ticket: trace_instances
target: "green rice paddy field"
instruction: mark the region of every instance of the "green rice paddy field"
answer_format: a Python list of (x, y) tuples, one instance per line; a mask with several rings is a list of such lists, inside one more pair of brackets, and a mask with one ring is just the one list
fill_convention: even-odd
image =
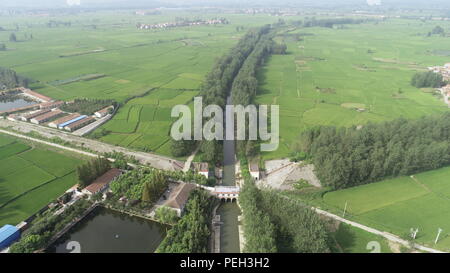
[(8, 136), (0, 135), (0, 226), (7, 224), (12, 224), (16, 225), (38, 211), (63, 193), (72, 186), (78, 183), (78, 179), (75, 170), (77, 165), (81, 163), (81, 160), (67, 155), (37, 147), (33, 147)]
[[(329, 192), (313, 201), (314, 205), (321, 207), (342, 216), (346, 204), (347, 202), (346, 218), (363, 224), (407, 238), (411, 228), (418, 228), (417, 241), (427, 246), (448, 251), (450, 250), (450, 167), (422, 173), (410, 177), (402, 177), (337, 191)], [(443, 231), (437, 245), (433, 244), (440, 227)], [(291, 197), (301, 198), (302, 196), (290, 193)]]
[[(102, 128), (110, 132), (100, 140), (113, 144), (170, 155), (168, 140), (171, 121), (170, 112), (173, 105), (189, 103), (196, 94), (206, 73), (210, 71), (215, 59), (221, 56), (238, 41), (248, 28), (273, 22), (277, 19), (263, 15), (249, 17), (244, 15), (226, 15), (165, 11), (161, 15), (149, 16), (138, 16), (129, 10), (109, 12), (88, 12), (76, 15), (40, 17), (36, 16), (0, 18), (0, 26), (11, 29), (19, 25), (19, 31), (14, 31), (21, 42), (10, 43), (8, 39), (10, 32), (0, 32), (0, 41), (5, 43), (10, 50), (0, 53), (1, 65), (12, 68), (19, 73), (39, 81), (31, 86), (35, 90), (56, 99), (69, 100), (76, 98), (104, 98), (113, 99), (124, 104), (115, 117)], [(176, 17), (208, 19), (225, 16), (231, 23), (227, 25), (184, 27), (162, 30), (140, 30), (135, 27), (137, 23), (173, 22)], [(65, 22), (71, 22), (71, 26), (46, 27), (49, 20)], [(236, 26), (245, 26), (244, 30), (237, 31)], [(31, 33), (34, 39), (27, 39)], [(92, 78), (88, 75), (101, 75)]]
[(450, 26), (449, 22), (423, 22), (416, 20), (390, 19), (384, 22), (355, 25), (347, 25), (342, 29), (318, 28), (296, 28), (290, 27), (280, 31), (277, 40), (288, 45), (288, 55), (275, 55), (270, 58), (259, 74), (260, 89), (256, 101), (261, 104), (278, 104), (280, 108), (280, 146), (277, 151), (264, 154), (265, 159), (280, 158), (288, 155), (292, 145), (303, 130), (318, 125), (350, 126), (355, 125), (362, 125), (368, 122), (379, 122), (400, 117), (413, 118), (449, 111), (442, 99), (410, 85), (411, 76), (418, 71), (425, 70), (428, 66), (443, 65), (450, 61), (450, 57), (439, 55), (438, 52), (450, 47), (450, 38), (438, 36), (426, 37), (426, 33), (439, 24), (447, 30)]
[[(230, 14), (224, 15), (166, 11), (156, 16), (137, 16), (128, 11), (114, 11), (61, 16), (0, 18), (0, 25), (9, 28), (19, 27), (19, 31), (14, 31), (21, 42), (14, 43), (8, 42), (9, 32), (0, 32), (0, 41), (10, 49), (0, 53), (2, 64), (38, 81), (32, 85), (37, 91), (58, 99), (69, 100), (76, 98), (110, 98), (124, 104), (115, 117), (101, 128), (110, 133), (100, 139), (112, 144), (169, 155), (170, 109), (177, 104), (188, 104), (197, 93), (204, 77), (216, 59), (232, 47), (248, 28), (273, 22), (278, 19), (265, 15), (246, 16)], [(280, 104), (281, 122), (281, 145), (277, 151), (264, 154), (265, 159), (284, 157), (288, 155), (292, 145), (303, 130), (315, 125), (347, 126), (364, 124), (370, 121), (378, 122), (399, 117), (415, 118), (448, 110), (440, 99), (410, 85), (411, 75), (431, 65), (441, 65), (450, 61), (450, 57), (438, 54), (450, 46), (450, 39), (438, 36), (426, 37), (427, 33), (437, 25), (450, 29), (450, 22), (422, 22), (418, 20), (391, 19), (381, 22), (346, 26), (341, 29), (284, 27), (275, 40), (288, 44), (288, 55), (273, 55), (259, 73), (260, 86), (256, 102), (262, 104)], [(232, 23), (227, 25), (184, 27), (165, 30), (138, 30), (135, 23), (169, 22), (181, 17), (209, 19), (224, 16)], [(70, 26), (49, 27), (45, 25), (50, 21), (72, 22)], [(245, 26), (245, 30), (237, 31), (236, 26)], [(33, 39), (26, 38), (32, 33)], [(288, 20), (303, 19), (293, 17)]]

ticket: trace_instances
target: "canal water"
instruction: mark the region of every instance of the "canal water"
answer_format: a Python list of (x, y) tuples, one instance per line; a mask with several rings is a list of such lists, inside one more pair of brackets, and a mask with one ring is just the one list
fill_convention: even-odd
[(6, 100), (2, 100), (0, 95), (0, 111), (5, 111), (16, 108), (32, 105), (37, 103), (35, 101), (31, 101), (20, 98), (15, 99), (11, 101)]
[[(238, 222), (238, 217), (241, 213), (240, 209), (236, 202), (228, 202), (223, 201), (216, 213), (220, 215), (222, 223), (221, 228), (221, 234), (220, 253), (240, 253), (240, 248)], [(235, 166), (236, 162), (235, 147), (235, 141), (231, 140), (224, 140), (223, 149), (223, 154), (224, 158), (223, 163), (223, 179), (222, 186), (236, 186), (235, 175)], [(234, 117), (234, 113), (226, 113), (226, 123), (229, 119)], [(231, 97), (228, 97), (227, 102), (228, 105), (232, 104)], [(234, 135), (234, 128), (226, 128), (227, 131), (231, 129)]]
[(47, 249), (47, 252), (56, 253), (65, 253), (72, 252), (72, 249), (68, 247), (74, 242), (79, 243), (81, 253), (153, 253), (161, 243), (170, 227), (156, 222), (132, 216), (101, 207), (96, 207), (91, 213), (78, 223), (57, 241)]

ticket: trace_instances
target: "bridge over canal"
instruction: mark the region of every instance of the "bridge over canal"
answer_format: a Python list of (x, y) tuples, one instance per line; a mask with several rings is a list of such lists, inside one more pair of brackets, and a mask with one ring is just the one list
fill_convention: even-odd
[(204, 189), (208, 191), (213, 195), (218, 198), (222, 200), (229, 201), (235, 201), (238, 199), (240, 191), (240, 187), (236, 186), (220, 186), (212, 187), (200, 186)]

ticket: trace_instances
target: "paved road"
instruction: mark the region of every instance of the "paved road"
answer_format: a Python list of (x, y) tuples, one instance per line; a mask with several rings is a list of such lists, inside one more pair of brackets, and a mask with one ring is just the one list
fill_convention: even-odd
[[(170, 158), (150, 153), (133, 151), (126, 148), (116, 146), (98, 141), (76, 136), (70, 133), (51, 128), (24, 122), (16, 121), (11, 121), (4, 119), (0, 119), (0, 128), (10, 127), (16, 131), (26, 133), (34, 131), (47, 138), (58, 137), (78, 146), (87, 148), (100, 154), (107, 152), (112, 152), (114, 151), (123, 153), (126, 155), (135, 157), (142, 164), (147, 164), (157, 169), (170, 170), (175, 170), (173, 163), (175, 160)], [(83, 151), (63, 146), (49, 142), (35, 139), (18, 134), (16, 136), (43, 143), (67, 150), (72, 150), (75, 152), (84, 153), (89, 156), (92, 156), (92, 153), (88, 153)], [(0, 130), (6, 133), (11, 133), (4, 130)]]
[(112, 114), (109, 114), (104, 117), (72, 133), (75, 135), (78, 136), (83, 136), (88, 134), (93, 131), (112, 118)]

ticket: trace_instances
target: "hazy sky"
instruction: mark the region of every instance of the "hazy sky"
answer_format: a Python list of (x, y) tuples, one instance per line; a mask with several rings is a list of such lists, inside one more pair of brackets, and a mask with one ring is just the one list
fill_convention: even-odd
[[(279, 5), (285, 3), (292, 5), (302, 6), (302, 4), (313, 5), (318, 5), (322, 4), (329, 5), (352, 5), (354, 4), (367, 5), (368, 0), (0, 0), (0, 7), (66, 7), (68, 1), (75, 2), (80, 1), (82, 6), (88, 7), (91, 6), (109, 6), (113, 7), (118, 6), (151, 6), (178, 5), (201, 4), (205, 5), (230, 4), (235, 3), (241, 5), (255, 4), (259, 6), (272, 3)], [(374, 2), (381, 1), (381, 5), (401, 5), (404, 7), (421, 5), (421, 7), (434, 6), (448, 7), (450, 5), (449, 0), (369, 0), (369, 2)]]

